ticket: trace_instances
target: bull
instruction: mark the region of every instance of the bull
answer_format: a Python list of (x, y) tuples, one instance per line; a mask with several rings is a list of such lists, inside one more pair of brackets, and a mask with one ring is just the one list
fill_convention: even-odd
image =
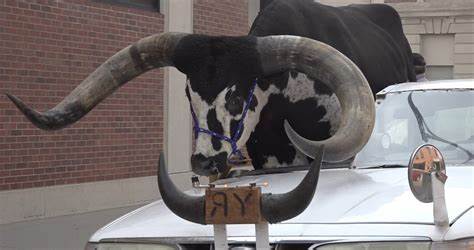
[[(186, 91), (192, 111), (196, 136), (196, 148), (190, 160), (194, 172), (205, 175), (225, 170), (227, 158), (233, 154), (238, 154), (241, 147), (246, 143), (256, 168), (267, 166), (259, 160), (270, 155), (289, 157), (279, 163), (288, 163), (296, 158), (296, 150), (283, 132), (284, 125), (295, 146), (318, 163), (322, 161), (321, 148), (324, 147), (324, 161), (338, 161), (348, 159), (358, 152), (367, 141), (373, 128), (375, 112), (373, 95), (368, 82), (375, 88), (388, 83), (407, 80), (408, 68), (403, 63), (403, 53), (389, 33), (380, 28), (380, 34), (372, 31), (364, 33), (365, 28), (358, 28), (359, 34), (346, 27), (351, 21), (344, 19), (343, 9), (329, 7), (308, 1), (276, 1), (258, 16), (249, 36), (236, 37), (212, 36), (177, 33), (161, 33), (144, 38), (118, 52), (103, 63), (54, 108), (44, 112), (35, 111), (14, 95), (6, 95), (33, 124), (42, 129), (49, 130), (61, 129), (79, 120), (122, 85), (148, 70), (172, 65), (188, 76)], [(280, 203), (307, 204), (311, 198), (302, 198), (300, 193), (313, 193), (318, 174), (311, 170), (299, 186), (287, 193), (275, 195), (268, 194), (262, 201), (263, 214), (268, 221), (276, 222), (292, 217), (303, 210), (289, 207), (281, 208)], [(165, 201), (179, 216), (202, 224), (202, 197), (190, 197), (181, 192), (169, 181), (162, 156), (159, 172), (160, 190)], [(289, 29), (265, 29), (272, 17), (284, 14), (281, 6), (290, 7)], [(346, 9), (354, 9), (354, 18), (362, 16), (360, 23), (369, 22), (368, 14), (363, 11), (372, 7), (354, 6)], [(323, 22), (313, 27), (314, 19), (307, 15), (317, 10), (322, 19), (331, 14), (333, 20)], [(370, 56), (376, 57), (375, 62), (386, 59), (387, 63), (370, 67)], [(325, 25), (334, 26), (334, 30), (324, 32), (318, 28)], [(297, 11), (310, 19), (298, 18), (290, 11)], [(359, 40), (365, 35), (371, 35), (366, 45)], [(313, 28), (319, 32), (306, 33), (301, 30), (305, 25), (308, 32)], [(394, 18), (396, 27), (400, 20)], [(380, 50), (370, 52), (370, 47)], [(320, 37), (312, 34), (327, 34)], [(344, 26), (344, 30), (339, 30), (338, 26)], [(310, 38), (321, 39), (323, 43)]]
[(12, 95), (7, 95), (34, 125), (42, 129), (50, 130), (62, 128), (80, 119), (120, 86), (144, 72), (157, 67), (174, 66), (188, 76), (186, 94), (189, 100), (193, 116), (196, 139), (196, 146), (191, 159), (191, 165), (194, 172), (202, 175), (210, 175), (227, 170), (227, 160), (231, 155), (240, 154), (240, 148), (246, 145), (254, 167), (259, 168), (309, 163), (306, 156), (314, 157), (314, 149), (321, 144), (325, 145), (324, 161), (333, 162), (344, 160), (353, 156), (368, 139), (372, 128), (369, 121), (374, 117), (372, 94), (390, 84), (416, 80), (411, 61), (411, 50), (403, 33), (400, 18), (394, 9), (385, 5), (354, 5), (342, 7), (331, 7), (307, 0), (275, 0), (258, 15), (248, 36), (233, 37), (170, 33), (159, 34), (142, 39), (122, 50), (110, 58), (90, 75), (62, 101), (55, 107), (45, 112), (37, 112)]

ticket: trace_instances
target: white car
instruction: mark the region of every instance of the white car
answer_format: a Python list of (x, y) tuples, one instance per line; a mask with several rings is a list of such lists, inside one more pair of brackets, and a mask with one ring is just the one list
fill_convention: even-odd
[[(474, 249), (474, 80), (449, 80), (418, 83), (394, 84), (377, 94), (377, 110), (375, 128), (369, 141), (350, 166), (335, 166), (323, 165), (314, 198), (305, 211), (293, 219), (269, 226), (270, 245), (276, 249), (451, 249)], [(85, 249), (213, 249), (213, 226), (189, 222), (173, 214), (161, 199), (121, 217), (99, 230), (91, 237)], [(412, 193), (408, 179), (407, 165), (413, 152), (424, 143), (434, 144), (445, 157), (447, 179), (445, 189), (448, 225), (443, 227), (434, 223), (433, 204), (420, 202)], [(268, 182), (268, 186), (263, 188), (263, 192), (282, 193), (294, 188), (306, 174), (305, 170), (288, 168), (278, 173), (251, 171), (239, 177), (219, 180), (218, 184), (240, 185), (258, 182)], [(253, 225), (227, 225), (227, 231), (230, 249), (255, 249), (255, 230)]]

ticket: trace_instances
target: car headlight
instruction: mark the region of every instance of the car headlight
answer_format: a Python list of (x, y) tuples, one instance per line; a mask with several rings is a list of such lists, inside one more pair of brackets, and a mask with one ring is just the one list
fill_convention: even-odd
[(310, 249), (322, 250), (349, 250), (356, 249), (373, 250), (377, 249), (404, 250), (429, 250), (462, 249), (466, 249), (470, 250), (474, 249), (474, 238), (470, 238), (466, 239), (440, 242), (425, 241), (421, 242), (417, 241), (391, 242), (388, 241), (384, 242), (352, 242), (330, 243), (323, 245), (318, 246)]
[(156, 244), (126, 243), (87, 243), (85, 247), (85, 250), (176, 250), (181, 249), (177, 246), (160, 244)]

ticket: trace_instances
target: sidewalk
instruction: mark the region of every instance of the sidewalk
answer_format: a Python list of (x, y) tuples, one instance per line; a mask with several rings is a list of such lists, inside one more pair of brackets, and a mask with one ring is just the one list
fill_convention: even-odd
[(139, 206), (126, 207), (111, 209), (75, 215), (55, 217), (53, 218), (8, 224), (4, 225), (0, 225), (0, 250), (83, 250), (86, 243), (89, 238), (96, 230), (120, 216), (139, 207)]

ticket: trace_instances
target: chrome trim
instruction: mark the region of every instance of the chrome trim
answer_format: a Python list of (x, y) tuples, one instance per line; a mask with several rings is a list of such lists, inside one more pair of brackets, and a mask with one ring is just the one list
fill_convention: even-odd
[(101, 244), (131, 244), (154, 245), (167, 246), (175, 248), (175, 250), (184, 250), (181, 245), (177, 243), (173, 243), (157, 242), (141, 241), (138, 239), (133, 241), (126, 238), (114, 239), (111, 238), (110, 241), (108, 240), (96, 242), (87, 242), (85, 250), (90, 250), (86, 247), (97, 247)]
[(193, 244), (197, 243), (202, 244), (208, 244), (213, 242), (213, 237), (202, 236), (204, 237), (170, 237), (162, 238), (158, 237), (146, 238), (105, 238), (100, 240), (99, 243), (128, 243), (134, 244), (132, 243), (141, 244), (166, 244), (170, 245), (177, 244)]
[(403, 83), (391, 85), (382, 90), (376, 94), (377, 98), (383, 98), (386, 94), (393, 93), (405, 92), (410, 91), (436, 90), (474, 90), (474, 79), (457, 79), (455, 80), (445, 80), (422, 82), (415, 82)]
[[(270, 237), (270, 244), (287, 244), (306, 243), (327, 244), (339, 242), (370, 242), (391, 241), (432, 241), (428, 236), (415, 236), (411, 235), (401, 236), (376, 236), (372, 237), (364, 236), (341, 236), (335, 235), (333, 236), (282, 236)], [(208, 237), (204, 236), (202, 237), (187, 237), (145, 238), (107, 238), (103, 239), (98, 242), (89, 242), (89, 244), (107, 243), (150, 244), (160, 244), (175, 245), (179, 246), (181, 244), (213, 244), (213, 237)], [(255, 237), (248, 237), (244, 236), (240, 237), (231, 237), (228, 239), (230, 244), (242, 244), (255, 243)]]

